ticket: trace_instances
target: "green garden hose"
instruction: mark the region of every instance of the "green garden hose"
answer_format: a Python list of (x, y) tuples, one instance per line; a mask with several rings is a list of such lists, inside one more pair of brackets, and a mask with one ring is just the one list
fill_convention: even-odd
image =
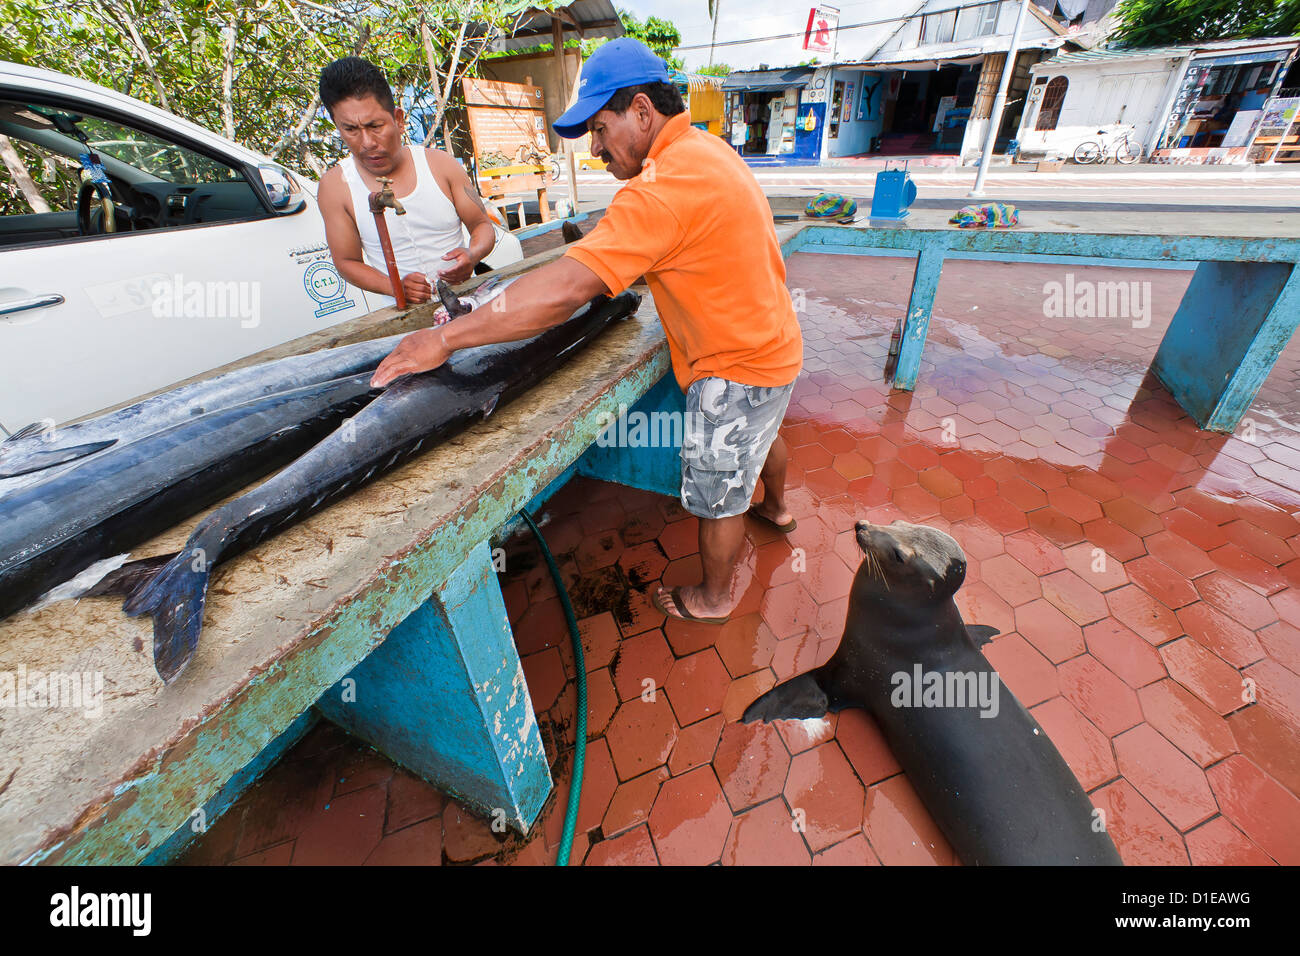
[(563, 831), (556, 862), (556, 866), (568, 866), (575, 834), (581, 795), (587, 733), (587, 688), (583, 650), (576, 617), (560, 571), (538, 527), (525, 509), (519, 513), (536, 537), (557, 589), (566, 618), (571, 637), (577, 673), (577, 720), (573, 771)]

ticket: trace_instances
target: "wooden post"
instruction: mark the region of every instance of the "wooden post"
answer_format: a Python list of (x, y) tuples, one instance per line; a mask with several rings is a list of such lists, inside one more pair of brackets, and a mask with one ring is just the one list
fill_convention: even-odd
[[(553, 11), (552, 16), (552, 34), (554, 58), (558, 70), (562, 109), (567, 108), (569, 101), (569, 87), (564, 56), (563, 39), (563, 24)], [(576, 174), (571, 140), (561, 137), (565, 158), (565, 167), (569, 190), (569, 199), (572, 216), (578, 212)]]

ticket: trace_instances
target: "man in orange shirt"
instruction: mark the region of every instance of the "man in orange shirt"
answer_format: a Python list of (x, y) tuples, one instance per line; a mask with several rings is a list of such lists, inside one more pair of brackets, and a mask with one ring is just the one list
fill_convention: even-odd
[[(510, 286), (508, 310), (472, 312), (445, 325), (411, 333), (375, 371), (374, 384), (381, 387), (401, 375), (437, 368), (456, 349), (530, 337), (559, 323), (597, 294), (618, 294), (644, 275), (664, 326), (676, 380), (686, 394), (681, 501), (698, 518), (703, 580), (699, 585), (659, 590), (655, 600), (668, 616), (722, 623), (740, 600), (734, 582), (747, 512), (787, 533), (796, 526), (783, 501), (787, 451), (777, 432), (802, 363), (802, 338), (785, 281), (785, 269), (767, 200), (746, 164), (723, 140), (693, 127), (662, 61), (640, 42), (623, 37), (600, 47), (584, 66), (578, 100), (554, 125), (566, 139), (591, 133), (591, 152), (624, 182), (592, 234), (569, 246), (562, 258), (528, 273)], [(760, 476), (765, 490), (762, 503), (749, 507)]]

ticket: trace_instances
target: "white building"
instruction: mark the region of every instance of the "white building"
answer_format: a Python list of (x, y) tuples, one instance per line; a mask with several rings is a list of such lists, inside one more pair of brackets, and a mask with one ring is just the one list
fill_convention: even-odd
[(1267, 106), (1300, 93), (1300, 73), (1295, 60), (1300, 37), (1224, 41), (1165, 48), (1064, 51), (1031, 67), (1032, 85), (1018, 134), (1022, 159), (1069, 157), (1080, 141), (1097, 139), (1100, 130), (1129, 127), (1131, 139), (1143, 146), (1143, 155), (1156, 162), (1184, 162), (1267, 161), (1274, 153), (1272, 141), (1280, 138), (1258, 128)]

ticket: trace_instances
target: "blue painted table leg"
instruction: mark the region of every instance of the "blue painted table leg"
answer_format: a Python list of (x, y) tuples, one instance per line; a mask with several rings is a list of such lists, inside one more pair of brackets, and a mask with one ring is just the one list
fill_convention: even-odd
[(1288, 263), (1206, 262), (1200, 263), (1160, 346), (1151, 369), (1200, 427), (1217, 432), (1233, 432), (1300, 321), (1300, 269)]
[(682, 427), (684, 423), (685, 397), (670, 372), (640, 398), (631, 408), (624, 411), (578, 459), (577, 472), (582, 475), (674, 497), (680, 495)]
[(351, 673), (322, 696), (316, 707), (328, 718), (484, 815), (526, 833), (542, 808), (551, 788), (549, 769), (487, 543), (482, 541), (448, 580), (442, 592), (413, 612)]
[(892, 385), (897, 389), (914, 390), (919, 372), (921, 358), (930, 324), (932, 307), (939, 282), (944, 256), (944, 249), (928, 245), (920, 251), (915, 269), (914, 280), (903, 332), (899, 357)]

